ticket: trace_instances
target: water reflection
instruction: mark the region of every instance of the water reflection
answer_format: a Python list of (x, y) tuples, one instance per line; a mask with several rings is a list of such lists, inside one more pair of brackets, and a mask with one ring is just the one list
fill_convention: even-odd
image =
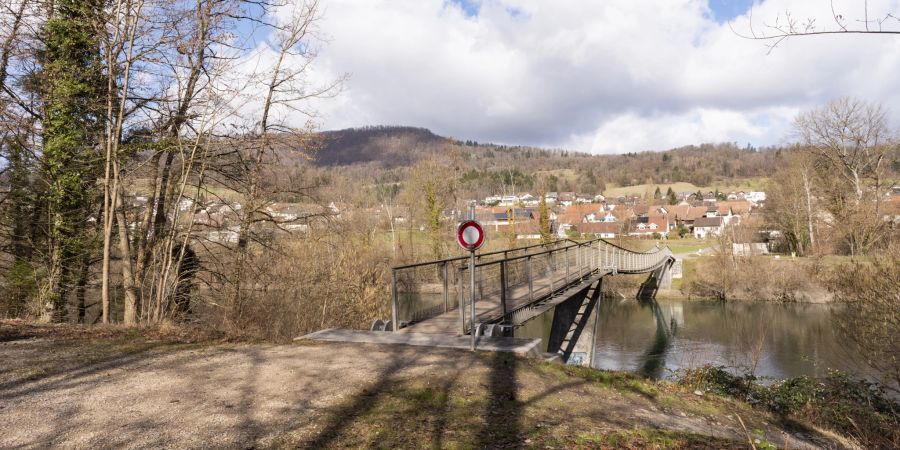
[[(781, 378), (801, 375), (824, 376), (829, 367), (863, 375), (872, 375), (858, 358), (851, 344), (839, 338), (832, 324), (830, 305), (814, 304), (783, 304), (736, 302), (731, 303), (671, 300), (652, 301), (641, 303), (634, 300), (601, 299), (593, 310), (595, 323), (581, 337), (580, 346), (591, 350), (591, 366), (605, 369), (633, 371), (649, 377), (666, 378), (678, 369), (713, 364), (744, 368), (759, 376)], [(548, 334), (552, 318), (541, 318), (531, 325), (535, 337)]]
[(660, 378), (665, 367), (666, 356), (672, 345), (678, 325), (673, 321), (666, 319), (658, 302), (652, 299), (638, 302), (641, 307), (650, 309), (653, 313), (655, 324), (655, 334), (653, 343), (644, 354), (642, 358), (643, 362), (637, 372), (645, 377), (656, 378)]

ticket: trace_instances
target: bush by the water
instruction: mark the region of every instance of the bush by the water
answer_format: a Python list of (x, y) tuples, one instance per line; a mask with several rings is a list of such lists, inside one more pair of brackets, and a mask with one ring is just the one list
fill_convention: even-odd
[(691, 295), (722, 300), (744, 299), (789, 302), (822, 297), (828, 295), (816, 281), (818, 277), (816, 273), (819, 269), (816, 265), (800, 264), (792, 260), (777, 260), (768, 256), (736, 256), (726, 251), (720, 251), (711, 257), (701, 259), (698, 263), (691, 280), (684, 285), (684, 293)]
[(889, 397), (880, 385), (852, 377), (842, 371), (829, 371), (825, 377), (815, 378), (804, 376), (790, 378), (769, 384), (763, 384), (760, 379), (751, 374), (734, 374), (722, 366), (708, 366), (680, 371), (678, 380), (680, 384), (748, 402), (755, 407), (773, 412), (783, 417), (791, 416), (854, 438), (865, 448), (900, 448), (900, 404)]
[(843, 337), (855, 343), (865, 362), (879, 373), (883, 374), (895, 394), (900, 395), (900, 342), (897, 338), (900, 334), (900, 255), (900, 244), (888, 249), (881, 255), (837, 266), (828, 276), (828, 287), (836, 293), (836, 298), (841, 305), (835, 316), (835, 324)]

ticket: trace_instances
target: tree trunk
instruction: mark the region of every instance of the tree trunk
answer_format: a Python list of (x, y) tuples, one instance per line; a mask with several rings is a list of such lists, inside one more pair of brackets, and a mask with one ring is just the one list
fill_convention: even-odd
[(811, 193), (811, 189), (808, 171), (804, 168), (802, 176), (805, 193), (806, 206), (807, 212), (807, 222), (810, 244), (810, 248), (814, 253), (815, 245), (814, 228), (813, 226), (814, 216), (812, 208)]
[(106, 171), (104, 181), (103, 228), (103, 247), (101, 273), (101, 302), (102, 306), (101, 321), (105, 324), (109, 324), (109, 309), (110, 305), (109, 294), (110, 262), (111, 256), (111, 246), (113, 223), (114, 218), (113, 213), (113, 209), (117, 199), (118, 189), (114, 181), (110, 186), (111, 157), (109, 148), (107, 154)]
[(134, 278), (131, 258), (130, 243), (128, 238), (126, 217), (123, 210), (123, 206), (122, 198), (124, 194), (121, 185), (118, 185), (119, 192), (116, 198), (116, 221), (118, 225), (119, 245), (121, 256), (122, 281), (124, 293), (124, 308), (123, 321), (125, 324), (132, 325), (137, 323), (138, 313), (137, 289)]
[(75, 293), (77, 309), (77, 323), (85, 323), (86, 317), (86, 287), (89, 275), (89, 263), (87, 255), (85, 253), (80, 264), (79, 273)]

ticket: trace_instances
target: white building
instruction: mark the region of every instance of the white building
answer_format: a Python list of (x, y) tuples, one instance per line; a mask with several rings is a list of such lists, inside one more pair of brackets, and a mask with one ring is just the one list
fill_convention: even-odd
[(693, 233), (696, 238), (700, 239), (704, 239), (708, 237), (720, 236), (724, 229), (724, 222), (722, 217), (716, 216), (711, 217), (702, 217), (695, 220), (693, 226)]
[(744, 195), (744, 199), (754, 204), (759, 204), (757, 203), (765, 202), (766, 198), (766, 193), (761, 191), (752, 191), (754, 192), (749, 192)]
[(505, 195), (500, 198), (499, 206), (513, 206), (519, 203), (519, 197), (515, 195)]

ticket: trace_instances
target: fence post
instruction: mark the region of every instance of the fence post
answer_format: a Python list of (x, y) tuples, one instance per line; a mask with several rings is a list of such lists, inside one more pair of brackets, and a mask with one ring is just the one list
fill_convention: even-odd
[(396, 270), (391, 270), (392, 281), (391, 289), (392, 295), (392, 331), (399, 331), (399, 324), (398, 320), (399, 312), (398, 296), (397, 287), (397, 275)]
[(550, 270), (548, 271), (550, 280), (550, 294), (552, 294), (554, 290), (554, 285), (555, 271), (556, 269), (553, 263), (553, 253), (548, 253), (548, 266)]
[(584, 277), (585, 275), (585, 270), (588, 266), (587, 260), (589, 255), (585, 252), (585, 251), (587, 247), (583, 246), (579, 249), (581, 254), (580, 258), (581, 262), (580, 267), (581, 276)]
[(578, 278), (580, 278), (584, 277), (584, 247), (578, 247)]
[(593, 247), (593, 243), (592, 243), (589, 248), (589, 255), (590, 259), (589, 264), (590, 271), (592, 272), (596, 266), (595, 261), (595, 255)]
[(589, 266), (589, 261), (590, 253), (586, 251), (589, 249), (589, 245), (587, 246), (582, 246), (580, 250), (581, 256), (581, 263), (580, 270), (583, 278), (586, 274), (586, 270)]
[(506, 261), (500, 261), (500, 277), (501, 291), (500, 295), (501, 307), (503, 317), (502, 321), (505, 321), (507, 312), (507, 265)]
[(448, 277), (449, 273), (448, 268), (450, 262), (446, 261), (443, 264), (443, 289), (444, 311), (445, 314), (449, 309), (449, 279)]
[(532, 257), (528, 256), (526, 259), (526, 265), (528, 281), (529, 293), (529, 301), (534, 302), (533, 280), (532, 271)]
[(576, 278), (580, 278), (580, 271), (581, 267), (580, 260), (580, 245), (575, 246), (575, 270), (578, 275)]
[(461, 335), (465, 335), (465, 302), (463, 272), (463, 267), (460, 267), (458, 271), (458, 282), (459, 304), (459, 311), (460, 333)]
[(565, 270), (565, 284), (567, 285), (569, 282), (569, 263), (568, 252), (568, 248), (567, 246), (564, 250)]
[(476, 264), (475, 250), (471, 250), (470, 253), (469, 265), (471, 273), (470, 274), (470, 287), (471, 291), (470, 296), (471, 326), (471, 330), (470, 334), (471, 338), (471, 350), (474, 351), (476, 347), (476, 317), (475, 294)]

